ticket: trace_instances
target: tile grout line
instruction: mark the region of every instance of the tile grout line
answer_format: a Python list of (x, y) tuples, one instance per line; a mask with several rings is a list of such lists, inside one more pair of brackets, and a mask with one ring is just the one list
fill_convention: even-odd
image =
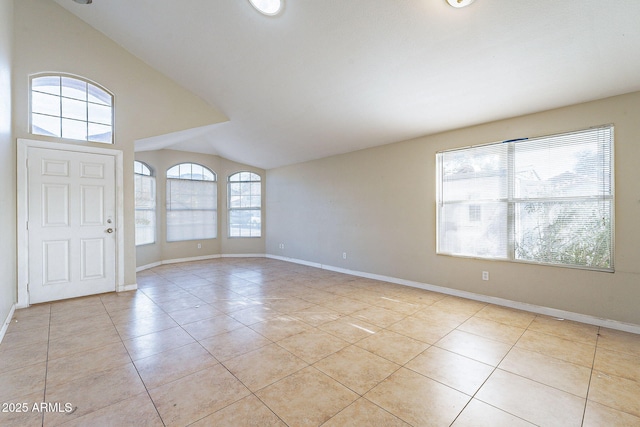
[(596, 338), (596, 340), (592, 362), (589, 379), (587, 387), (587, 392), (585, 398), (585, 403), (581, 422), (581, 426), (584, 425), (585, 417), (588, 404), (589, 400), (589, 395), (591, 391), (591, 382), (593, 377), (598, 348), (598, 344), (600, 336), (601, 327), (598, 327)]
[[(51, 337), (51, 330), (52, 314), (51, 310), (53, 305), (49, 304), (49, 320), (48, 324), (47, 345), (47, 349), (45, 369), (45, 378), (43, 394), (43, 402), (46, 402), (47, 384), (48, 371), (49, 359), (50, 341)], [(43, 410), (41, 421), (41, 425), (44, 426), (45, 413)], [(74, 410), (75, 412), (75, 407)]]
[[(113, 326), (120, 340), (120, 342), (126, 351), (132, 365), (135, 370), (137, 375), (146, 391), (147, 395), (155, 410), (161, 422), (162, 422), (165, 427), (166, 425), (157, 407), (150, 394), (147, 386), (143, 380), (137, 367), (130, 353), (128, 348), (124, 345), (124, 341), (114, 322), (110, 312), (108, 311), (101, 298), (101, 302), (105, 308)], [(123, 401), (116, 402), (111, 405), (127, 400), (125, 398)], [(155, 300), (151, 302), (155, 304)], [(106, 407), (111, 406), (110, 404)]]
[[(491, 377), (499, 368), (499, 366), (513, 349), (515, 348), (517, 344), (533, 322), (539, 315), (536, 315), (527, 326), (520, 335), (516, 341), (512, 344), (510, 349), (505, 354), (500, 361), (496, 365), (492, 371), (478, 388), (469, 401), (456, 417), (453, 421), (451, 425), (453, 425), (460, 416), (471, 402), (475, 399), (477, 394)], [(517, 415), (507, 411), (505, 409), (499, 408), (491, 404), (478, 399), (478, 401), (482, 402), (505, 413), (509, 414), (513, 416), (526, 422), (530, 422), (529, 421)], [(501, 324), (501, 322), (495, 322)]]

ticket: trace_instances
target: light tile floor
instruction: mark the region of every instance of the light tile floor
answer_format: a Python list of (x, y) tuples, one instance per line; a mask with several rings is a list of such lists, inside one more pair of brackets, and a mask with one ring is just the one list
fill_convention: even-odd
[(17, 310), (0, 347), (0, 425), (5, 426), (163, 426), (502, 426), (640, 426), (640, 336), (396, 285), (268, 259), (224, 259), (161, 266), (138, 274), (139, 291), (74, 299)]

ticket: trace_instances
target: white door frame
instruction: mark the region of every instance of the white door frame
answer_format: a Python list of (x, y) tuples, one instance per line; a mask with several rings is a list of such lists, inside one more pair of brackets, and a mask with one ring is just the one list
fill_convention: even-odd
[(74, 152), (100, 154), (113, 156), (115, 161), (116, 223), (118, 231), (116, 235), (116, 280), (114, 291), (118, 292), (127, 290), (124, 281), (124, 227), (123, 154), (121, 150), (88, 146), (18, 138), (17, 143), (17, 258), (18, 263), (17, 270), (17, 308), (24, 308), (30, 306), (28, 287), (29, 255), (27, 221), (28, 217), (28, 171), (27, 167), (28, 149), (32, 147)]

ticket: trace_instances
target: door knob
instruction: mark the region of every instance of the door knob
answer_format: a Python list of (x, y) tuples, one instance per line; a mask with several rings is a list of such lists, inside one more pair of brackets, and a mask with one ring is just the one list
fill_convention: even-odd
[(109, 228), (105, 230), (107, 231), (105, 232), (109, 233), (113, 233), (114, 230), (111, 228)]

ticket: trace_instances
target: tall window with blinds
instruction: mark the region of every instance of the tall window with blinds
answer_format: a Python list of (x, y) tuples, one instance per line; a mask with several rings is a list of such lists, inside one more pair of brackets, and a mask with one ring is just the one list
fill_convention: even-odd
[(156, 230), (156, 181), (154, 176), (150, 167), (144, 163), (134, 160), (135, 205), (135, 241), (136, 245), (140, 245), (151, 244), (155, 242)]
[(577, 132), (477, 146), (437, 153), (438, 194), (437, 251), (442, 254), (506, 260), (613, 271), (614, 201), (613, 168), (613, 126), (603, 126)]
[(174, 166), (167, 171), (166, 192), (167, 242), (191, 240), (210, 239), (217, 237), (217, 191), (216, 174), (206, 167), (192, 163), (183, 163)]
[(261, 177), (257, 174), (250, 172), (238, 172), (228, 176), (229, 237), (261, 237)]

